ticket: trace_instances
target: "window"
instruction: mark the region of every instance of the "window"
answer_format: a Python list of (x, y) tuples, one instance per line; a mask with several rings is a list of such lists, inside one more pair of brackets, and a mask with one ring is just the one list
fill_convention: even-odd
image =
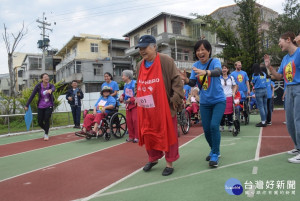
[(91, 52), (98, 52), (98, 44), (94, 43), (91, 43)]
[(157, 25), (156, 25), (152, 27), (151, 30), (151, 35), (153, 36), (157, 36)]
[(139, 38), (139, 34), (138, 34), (134, 36), (134, 45), (135, 47), (138, 43)]
[(23, 70), (19, 70), (18, 72), (18, 76), (20, 79), (23, 75)]
[(43, 68), (42, 67), (42, 58), (29, 58), (29, 67), (30, 65), (29, 69), (31, 70), (35, 70)]
[(103, 64), (94, 64), (94, 73), (95, 77), (97, 75), (103, 75)]
[(128, 70), (130, 68), (126, 67), (122, 67), (118, 66), (120, 67), (117, 66), (115, 69), (115, 75), (118, 76), (122, 76), (122, 72), (125, 70)]
[(185, 61), (188, 61), (189, 59), (189, 51), (184, 51), (183, 55), (184, 54), (183, 56)]
[(174, 21), (172, 23), (172, 29), (174, 34), (181, 34), (182, 24), (182, 22)]
[(38, 75), (34, 75), (32, 74), (28, 77), (30, 78), (29, 83), (31, 86), (35, 81), (39, 80), (40, 76)]
[(75, 73), (81, 73), (81, 61), (75, 61)]

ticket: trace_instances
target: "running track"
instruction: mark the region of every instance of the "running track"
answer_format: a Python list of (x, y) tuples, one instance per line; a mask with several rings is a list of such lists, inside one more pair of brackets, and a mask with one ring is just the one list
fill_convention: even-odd
[[(65, 162), (26, 174), (0, 182), (1, 199), (5, 197), (5, 201), (27, 200), (34, 201), (72, 200), (88, 196), (113, 183), (119, 180), (144, 166), (147, 161), (147, 155), (144, 147), (140, 147), (136, 144), (130, 143), (123, 143), (116, 146)], [(64, 140), (60, 140), (53, 137), (47, 142), (42, 142), (41, 139), (22, 142), (12, 144), (13, 148), (11, 150), (8, 145), (3, 145), (7, 149), (6, 154), (15, 154), (16, 152), (12, 150), (17, 147), (19, 152), (29, 151), (28, 145), (35, 145), (30, 149), (36, 149), (41, 148), (40, 144), (46, 147), (51, 145), (47, 143), (57, 144), (67, 142)], [(188, 135), (179, 137), (179, 145), (186, 143), (203, 132), (201, 128), (192, 128)], [(77, 139), (70, 136), (69, 141)]]
[[(98, 191), (119, 180), (144, 166), (147, 161), (147, 155), (144, 148), (132, 143), (124, 143), (119, 145), (68, 161), (10, 179), (0, 182), (1, 201), (4, 197), (6, 201), (27, 200), (33, 201), (36, 200), (50, 201), (57, 200), (72, 200), (88, 196)], [(273, 113), (273, 125), (263, 129), (261, 145), (260, 156), (264, 156), (289, 150), (293, 148), (293, 143), (289, 137), (285, 127), (282, 123), (284, 120), (284, 111), (277, 111)], [(79, 139), (71, 134), (62, 135), (53, 137), (47, 142), (44, 142), (39, 139), (10, 144), (12, 146), (6, 145), (0, 146), (1, 157), (9, 155), (73, 141)], [(191, 128), (189, 135), (179, 137), (179, 144), (181, 145), (187, 142), (203, 132), (201, 128)]]

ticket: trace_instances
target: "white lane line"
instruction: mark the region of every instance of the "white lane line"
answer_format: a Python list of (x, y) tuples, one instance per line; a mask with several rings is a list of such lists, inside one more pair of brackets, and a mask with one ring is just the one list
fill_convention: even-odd
[(30, 171), (24, 173), (11, 177), (1, 180), (0, 181), (1, 182), (11, 179), (21, 176), (37, 171), (42, 170), (46, 168), (52, 167), (56, 165), (57, 165), (73, 160), (93, 154), (99, 152), (103, 151), (107, 149), (112, 148), (119, 145), (126, 143), (127, 142), (122, 142), (122, 143), (114, 145), (111, 146), (103, 149), (99, 150), (89, 153), (79, 156), (66, 160), (53, 164), (43, 167)]
[[(58, 146), (74, 142), (82, 141), (86, 139), (78, 139), (80, 140), (76, 140), (72, 141), (59, 144), (51, 145), (53, 146), (44, 147), (40, 148), (27, 151), (18, 153), (5, 156), (1, 157), (0, 158), (1, 159), (8, 157), (14, 156), (27, 153), (39, 150), (50, 148), (57, 146)], [(42, 143), (44, 142), (41, 138), (41, 143)]]
[[(192, 176), (198, 175), (212, 171), (225, 168), (234, 166), (247, 163), (249, 162), (253, 162), (256, 160), (252, 159), (248, 159), (250, 160), (241, 161), (236, 163), (226, 165), (219, 167), (216, 169), (210, 169), (204, 170), (186, 175), (172, 178), (161, 181), (154, 182), (146, 184), (123, 189), (105, 193), (101, 193), (104, 192), (101, 190), (98, 192), (90, 196), (85, 198), (78, 199), (75, 201), (87, 201), (94, 198), (101, 197), (105, 196), (112, 195), (128, 191), (130, 191), (146, 187), (164, 183), (168, 182), (185, 178), (190, 177), (194, 177)], [(285, 153), (287, 152), (283, 152), (279, 153), (267, 156), (261, 157), (261, 159), (263, 159), (271, 157), (280, 155)], [(250, 197), (253, 197), (254, 195), (255, 190), (255, 186), (251, 186), (253, 187), (253, 195), (250, 195)], [(104, 189), (106, 190), (110, 189), (108, 188)]]
[(258, 167), (256, 166), (254, 166), (252, 170), (252, 174), (257, 174), (258, 170)]
[(261, 126), (259, 136), (257, 144), (256, 152), (255, 157), (255, 161), (259, 161), (259, 157), (261, 145), (262, 134), (262, 130), (263, 130)]
[[(137, 170), (130, 174), (115, 182), (108, 186), (93, 194), (85, 198), (79, 199), (77, 200), (86, 201), (87, 201), (96, 197), (99, 197), (99, 194), (101, 194), (111, 188), (115, 186), (125, 180), (133, 176), (142, 170), (141, 168)], [(187, 145), (198, 138), (204, 134), (204, 133), (200, 134), (199, 136), (195, 136), (195, 138), (187, 142), (179, 147), (180, 148), (181, 148)]]
[(220, 145), (220, 147), (227, 146), (232, 146), (236, 144), (237, 143), (229, 143), (231, 144), (226, 144)]
[(210, 169), (204, 170), (186, 175), (172, 178), (161, 181), (154, 182), (142, 185), (132, 187), (119, 190), (116, 191), (99, 194), (100, 191), (88, 197), (82, 199), (78, 199), (78, 200), (83, 201), (87, 201), (94, 198), (99, 197), (107, 196), (108, 195), (112, 195), (123, 192), (130, 191), (146, 187), (164, 183), (181, 179), (189, 177), (194, 177), (192, 176), (198, 175), (212, 171), (229, 167), (246, 163), (255, 161), (253, 160), (255, 159), (248, 159), (250, 160), (241, 161), (236, 163), (230, 164), (223, 166), (219, 167), (216, 169)]

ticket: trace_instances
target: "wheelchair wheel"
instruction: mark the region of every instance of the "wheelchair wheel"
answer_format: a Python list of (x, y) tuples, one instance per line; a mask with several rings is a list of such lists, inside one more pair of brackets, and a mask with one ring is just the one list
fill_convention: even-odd
[(107, 141), (109, 141), (111, 137), (111, 134), (107, 132), (104, 134), (104, 139)]
[(187, 134), (189, 130), (190, 126), (190, 118), (189, 118), (190, 116), (188, 111), (184, 109), (184, 111), (183, 109), (180, 115), (180, 126), (183, 133), (183, 134)]
[(110, 128), (111, 134), (115, 136), (117, 138), (122, 138), (125, 134), (127, 130), (127, 128), (126, 119), (124, 115), (120, 113), (114, 113), (110, 119)]

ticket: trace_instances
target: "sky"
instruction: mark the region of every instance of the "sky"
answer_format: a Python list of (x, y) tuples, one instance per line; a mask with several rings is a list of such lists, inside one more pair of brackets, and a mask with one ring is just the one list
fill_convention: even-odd
[[(123, 35), (160, 13), (164, 12), (192, 18), (189, 13), (197, 13), (200, 15), (206, 15), (211, 13), (215, 10), (220, 7), (234, 4), (234, 0), (163, 0), (128, 0), (124, 1), (120, 0), (29, 0), (0, 0), (0, 31), (1, 35), (0, 42), (0, 74), (8, 73), (7, 54), (6, 47), (2, 36), (4, 33), (4, 24), (6, 25), (7, 31), (11, 36), (21, 30), (23, 21), (26, 30), (26, 34), (19, 44), (15, 52), (37, 53), (41, 53), (41, 50), (37, 48), (37, 41), (41, 39), (41, 31), (38, 27), (37, 19), (42, 20), (43, 12), (45, 13), (46, 21), (52, 25), (47, 28), (52, 29), (52, 32), (48, 31), (45, 33), (49, 36), (51, 48), (60, 49), (74, 36), (78, 36), (82, 33), (99, 35), (104, 38), (113, 38), (124, 39)], [(257, 0), (256, 2), (273, 10), (279, 13), (283, 13), (283, 4), (286, 0)]]

